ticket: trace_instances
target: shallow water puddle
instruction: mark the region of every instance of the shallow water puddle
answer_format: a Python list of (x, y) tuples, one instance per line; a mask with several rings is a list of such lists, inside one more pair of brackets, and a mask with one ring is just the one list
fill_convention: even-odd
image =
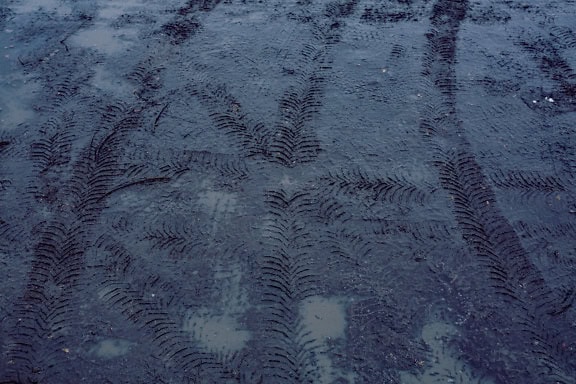
[(138, 31), (134, 28), (111, 28), (110, 23), (114, 21), (119, 17), (127, 13), (141, 3), (138, 1), (113, 1), (106, 3), (103, 7), (98, 10), (94, 25), (90, 28), (82, 30), (70, 37), (70, 41), (78, 46), (95, 49), (100, 52), (106, 54), (116, 54), (128, 51), (131, 46), (136, 43)]
[(112, 73), (102, 64), (94, 67), (95, 73), (92, 79), (92, 84), (97, 88), (115, 95), (119, 97), (129, 98), (133, 95), (132, 93), (132, 89), (128, 83), (121, 78), (116, 76)]
[(127, 354), (131, 348), (135, 343), (126, 340), (120, 339), (106, 339), (101, 341), (90, 349), (89, 353), (94, 355), (100, 358), (106, 359), (110, 359), (122, 356)]
[(37, 83), (31, 82), (24, 75), (10, 74), (12, 75), (0, 76), (0, 84), (3, 84), (0, 88), (0, 123), (5, 130), (10, 130), (34, 117), (35, 112), (29, 107), (40, 87)]
[(128, 51), (135, 41), (137, 36), (137, 30), (130, 28), (112, 29), (105, 25), (101, 24), (97, 24), (93, 27), (88, 29), (82, 30), (76, 34), (70, 37), (69, 41), (73, 44), (87, 48), (92, 48), (102, 53), (112, 55)]
[(345, 375), (340, 370), (335, 368), (328, 353), (330, 346), (330, 342), (334, 339), (344, 338), (346, 325), (345, 305), (344, 301), (338, 298), (327, 298), (318, 296), (314, 296), (307, 299), (301, 304), (300, 313), (302, 317), (305, 330), (309, 333), (309, 337), (314, 340), (313, 344), (317, 351), (316, 359), (319, 368), (318, 372), (320, 376), (318, 383), (332, 383), (339, 377), (344, 376), (348, 376), (349, 382), (354, 382), (352, 375)]

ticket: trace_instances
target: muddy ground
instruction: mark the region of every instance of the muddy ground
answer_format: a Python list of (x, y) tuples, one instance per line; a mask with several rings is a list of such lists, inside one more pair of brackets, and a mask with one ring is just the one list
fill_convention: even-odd
[(542, 2), (507, 0), (321, 0), (283, 1), (5, 0), (0, 6), (0, 383), (576, 383), (576, 3), (572, 0)]

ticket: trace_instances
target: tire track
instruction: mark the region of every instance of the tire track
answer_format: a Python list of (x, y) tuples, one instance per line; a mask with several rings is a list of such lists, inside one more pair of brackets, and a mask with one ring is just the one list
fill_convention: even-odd
[(326, 176), (319, 178), (319, 183), (325, 184), (326, 190), (333, 194), (340, 193), (358, 198), (364, 196), (375, 201), (387, 202), (400, 205), (423, 205), (429, 196), (427, 191), (400, 177), (390, 176), (379, 177), (371, 175), (359, 169), (349, 171), (344, 171), (332, 173)]
[(539, 87), (532, 86), (524, 92), (523, 99), (527, 106), (541, 117), (543, 127), (554, 127), (556, 133), (552, 137), (547, 136), (545, 140), (549, 147), (548, 153), (544, 154), (545, 159), (552, 161), (558, 177), (566, 188), (562, 198), (568, 202), (563, 211), (572, 212), (576, 206), (576, 181), (574, 177), (574, 150), (571, 141), (565, 138), (574, 132), (571, 123), (571, 116), (576, 110), (576, 71), (574, 67), (572, 54), (574, 42), (574, 29), (563, 25), (566, 22), (555, 23), (545, 20), (542, 24), (542, 32), (537, 34), (527, 33), (516, 37), (516, 43), (526, 53), (541, 72), (537, 73), (545, 84)]
[[(0, 203), (4, 198), (4, 192), (9, 188), (12, 183), (12, 181), (6, 177), (5, 173), (6, 171), (5, 167), (0, 167)], [(0, 159), (4, 160), (7, 156), (7, 153), (13, 143), (11, 143), (12, 139), (6, 137), (4, 138), (0, 138)]]
[[(507, 315), (516, 318), (515, 325), (521, 324), (521, 329), (512, 331), (513, 336), (527, 341), (520, 343), (528, 353), (521, 359), (528, 359), (529, 363), (524, 365), (521, 369), (529, 369), (530, 382), (572, 382), (575, 371), (570, 352), (561, 347), (566, 335), (560, 336), (558, 331), (570, 333), (570, 327), (564, 318), (553, 316), (559, 304), (553, 292), (544, 284), (539, 272), (522, 246), (515, 231), (500, 211), (493, 193), (467, 142), (456, 108), (457, 82), (455, 70), (458, 33), (469, 6), (467, 2), (440, 0), (434, 4), (430, 20), (431, 28), (427, 36), (428, 41), (424, 62), (424, 75), (431, 90), (431, 97), (437, 97), (435, 113), (428, 109), (423, 111), (421, 127), (423, 134), (435, 151), (441, 184), (452, 200), (454, 213), (464, 238), (471, 248), (475, 250), (479, 262), (489, 273), (491, 287), (515, 310)], [(506, 328), (513, 327), (501, 318)]]
[(177, 10), (175, 19), (161, 26), (161, 32), (167, 36), (171, 44), (175, 45), (179, 45), (184, 43), (197, 33), (198, 33), (202, 26), (198, 16), (200, 12), (211, 12), (222, 0), (189, 0), (185, 5)]
[(387, 1), (386, 4), (377, 4), (380, 2), (374, 2), (374, 4), (366, 5), (361, 16), (361, 21), (369, 23), (387, 23), (410, 22), (417, 22), (423, 19), (424, 14), (422, 6), (414, 6), (413, 1), (397, 0), (390, 1)]
[[(512, 220), (497, 193), (517, 195), (531, 202), (556, 193), (569, 193), (572, 185), (561, 175), (572, 167), (572, 148), (558, 136), (547, 154), (561, 170), (555, 174), (499, 166), (489, 173), (465, 135), (456, 65), (463, 58), (456, 46), (465, 20), (484, 25), (510, 22), (501, 2), (491, 6), (453, 0), (421, 1), (221, 1), (185, 0), (166, 12), (153, 12), (140, 5), (113, 4), (105, 11), (117, 18), (106, 27), (147, 22), (126, 55), (109, 60), (103, 52), (93, 55), (63, 41), (67, 54), (25, 66), (45, 82), (36, 120), (22, 132), (39, 132), (25, 144), (34, 179), (22, 188), (9, 183), (10, 190), (29, 191), (31, 207), (40, 213), (24, 221), (33, 249), (10, 252), (31, 267), (18, 298), (1, 301), (2, 343), (8, 357), (0, 366), (0, 382), (129, 381), (228, 383), (388, 383), (451, 380), (487, 382), (472, 373), (487, 372), (498, 382), (572, 382), (574, 333), (570, 326), (576, 289), (567, 283), (574, 270), (574, 253), (560, 254), (547, 241), (571, 243), (575, 228), (565, 223), (547, 227)], [(524, 89), (526, 82), (485, 77), (475, 82), (495, 96), (505, 91), (510, 96)], [(426, 182), (428, 169), (420, 165), (422, 141), (431, 147), (441, 192)], [(435, 315), (460, 327), (425, 340), (419, 333)], [(383, 55), (376, 40), (358, 47), (350, 21), (389, 44)], [(0, 240), (14, 241), (18, 212), (0, 218)], [(344, 140), (356, 140), (362, 151), (344, 151), (325, 137), (342, 127)], [(430, 11), (430, 28), (426, 36), (423, 63), (416, 57), (420, 44), (412, 42)], [(429, 104), (421, 109), (422, 140), (403, 137), (419, 124), (408, 116), (427, 98)], [(555, 43), (571, 49), (570, 28), (551, 28)], [(129, 87), (128, 93), (97, 86), (105, 74)], [(546, 67), (547, 77), (569, 83), (570, 71)], [(447, 367), (442, 359), (456, 343), (458, 364)], [(97, 61), (104, 64), (96, 72), (68, 71)], [(411, 83), (407, 75), (423, 68), (422, 88)], [(0, 139), (0, 157), (14, 145), (11, 139)], [(498, 105), (484, 116), (496, 120), (490, 113), (507, 114), (507, 108)], [(341, 88), (361, 90), (348, 99), (338, 94)], [(347, 78), (334, 79), (339, 61)], [(251, 49), (232, 33), (264, 48)], [(541, 116), (556, 116), (557, 112), (533, 110)], [(132, 70), (107, 68), (128, 63)], [(145, 3), (158, 11), (159, 2)], [(119, 102), (107, 93), (122, 94)], [(77, 11), (69, 20), (81, 20)]]
[(197, 306), (205, 300), (204, 294), (209, 295), (215, 288), (205, 279), (199, 283), (204, 285), (203, 289), (193, 297), (161, 275), (149, 270), (149, 266), (138, 261), (141, 257), (134, 255), (121, 244), (108, 236), (102, 236), (98, 246), (103, 252), (98, 265), (99, 281), (98, 296), (107, 306), (117, 309), (129, 321), (136, 325), (146, 334), (152, 335), (149, 342), (155, 349), (155, 354), (170, 367), (172, 372), (185, 380), (200, 380), (207, 383), (216, 383), (227, 378), (227, 373), (232, 372), (233, 367), (225, 367), (230, 361), (222, 361), (218, 355), (204, 349), (182, 329), (179, 308), (182, 304), (181, 300), (187, 299), (185, 304)]
[(89, 236), (90, 228), (104, 207), (102, 199), (119, 174), (118, 159), (122, 142), (128, 132), (138, 127), (139, 121), (137, 116), (128, 116), (116, 124), (107, 135), (95, 139), (74, 166), (68, 189), (64, 195), (62, 205), (67, 209), (47, 224), (34, 251), (32, 265), (24, 293), (16, 303), (16, 317), (13, 321), (11, 335), (12, 339), (9, 343), (9, 357), (10, 377), (22, 379), (31, 382), (40, 382), (58, 377), (65, 379), (65, 367), (70, 349), (70, 336), (77, 322), (73, 308), (79, 304), (77, 294), (83, 290), (82, 278), (85, 262), (85, 251), (89, 245)]
[[(47, 81), (46, 86), (56, 92), (48, 107), (38, 111), (54, 116), (40, 129), (45, 137), (32, 144), (30, 154), (41, 180), (33, 190), (38, 198), (47, 201), (48, 207), (55, 206), (48, 221), (40, 227), (39, 239), (32, 252), (31, 266), (23, 293), (13, 302), (14, 309), (5, 323), (7, 332), (3, 345), (7, 356), (2, 379), (21, 382), (80, 382), (81, 372), (68, 370), (71, 361), (77, 361), (80, 351), (77, 331), (83, 326), (78, 310), (82, 305), (82, 296), (88, 288), (84, 281), (86, 270), (86, 252), (90, 249), (94, 230), (106, 205), (106, 200), (118, 191), (157, 180), (145, 179), (131, 179), (125, 175), (126, 170), (121, 158), (126, 145), (142, 124), (142, 105), (133, 104), (129, 106), (120, 103), (102, 108), (98, 105), (101, 101), (83, 92), (81, 88), (92, 74), (83, 70), (70, 75), (58, 70)], [(94, 127), (88, 132), (88, 141), (74, 137), (69, 132), (81, 126)], [(84, 103), (91, 118), (91, 126), (82, 120), (83, 114), (74, 112), (79, 103)], [(80, 153), (74, 153), (74, 147), (85, 147)], [(79, 57), (73, 55), (71, 60), (77, 64)], [(42, 73), (47, 67), (33, 68)], [(52, 191), (59, 183), (62, 187), (57, 191)]]
[(262, 158), (267, 161), (287, 167), (293, 167), (300, 164), (308, 163), (316, 159), (320, 151), (320, 142), (311, 126), (322, 105), (322, 97), (325, 74), (330, 68), (329, 61), (330, 50), (338, 43), (344, 24), (344, 19), (354, 12), (357, 1), (328, 3), (321, 15), (322, 21), (311, 25), (313, 40), (305, 45), (301, 51), (296, 70), (289, 70), (298, 77), (294, 82), (283, 94), (279, 102), (278, 120), (271, 128), (258, 120), (250, 119), (243, 110), (242, 103), (231, 94), (225, 85), (201, 84), (189, 86), (188, 94), (198, 97), (210, 111), (210, 115), (217, 127), (226, 133), (235, 137), (244, 156)]
[(314, 161), (320, 151), (320, 143), (310, 125), (322, 105), (322, 92), (324, 87), (325, 77), (324, 73), (330, 69), (329, 58), (330, 51), (340, 40), (345, 18), (353, 14), (358, 3), (357, 0), (342, 2), (334, 2), (328, 3), (323, 13), (325, 20), (318, 24), (313, 25), (313, 42), (305, 46), (301, 53), (301, 60), (298, 65), (298, 83), (285, 92), (279, 104), (279, 116), (270, 143), (272, 161), (287, 167), (293, 167), (299, 164)]
[(546, 203), (545, 209), (550, 209), (551, 204), (550, 201), (555, 201), (557, 206), (569, 196), (568, 188), (561, 178), (535, 171), (510, 170), (506, 172), (503, 171), (495, 172), (489, 176), (489, 179), (499, 192), (504, 192), (505, 196), (500, 197), (503, 205), (505, 201), (510, 205), (519, 203), (524, 204), (529, 203), (536, 207), (538, 203), (541, 207)]
[[(533, 59), (537, 64), (542, 73), (555, 84), (554, 88), (547, 92), (543, 92), (543, 90), (533, 89), (530, 95), (525, 95), (525, 102), (527, 106), (544, 114), (550, 114), (554, 115), (572, 112), (576, 111), (576, 72), (572, 67), (569, 62), (562, 54), (562, 50), (569, 50), (571, 40), (566, 38), (566, 33), (574, 33), (569, 29), (562, 29), (559, 34), (557, 27), (551, 34), (550, 38), (539, 36), (532, 39), (521, 40), (518, 44), (531, 55)], [(533, 99), (540, 100), (553, 100), (546, 103), (534, 103)]]
[(267, 340), (263, 347), (267, 351), (265, 365), (265, 379), (280, 383), (313, 383), (319, 380), (318, 366), (314, 351), (314, 342), (304, 327), (300, 308), (304, 300), (316, 295), (318, 278), (310, 252), (313, 245), (313, 238), (300, 217), (309, 215), (310, 203), (306, 194), (300, 193), (291, 194), (281, 190), (267, 192), (267, 203), (270, 207), (271, 220), (265, 229), (265, 236), (270, 239), (270, 250), (262, 257), (263, 303), (265, 307), (265, 326), (262, 332), (262, 340)]
[[(252, 382), (237, 373), (245, 370), (246, 363), (241, 353), (235, 354), (224, 354), (199, 345), (207, 342), (202, 335), (190, 334), (198, 331), (191, 325), (196, 315), (191, 309), (186, 312), (183, 320), (183, 306), (198, 306), (206, 301), (205, 293), (214, 296), (214, 287), (202, 287), (206, 280), (198, 276), (182, 281), (180, 288), (168, 281), (176, 277), (167, 277), (150, 269), (150, 265), (158, 262), (159, 272), (174, 268), (169, 266), (174, 263), (180, 265), (179, 273), (188, 273), (205, 255), (209, 240), (200, 220), (181, 217), (187, 224), (181, 227), (171, 224), (178, 221), (173, 215), (159, 227), (155, 221), (147, 231), (131, 234), (121, 241), (106, 239), (98, 245), (102, 250), (103, 256), (94, 267), (98, 271), (95, 279), (101, 283), (97, 288), (99, 298), (104, 306), (118, 313), (145, 335), (153, 335), (149, 343), (154, 353), (151, 366), (158, 365), (156, 358), (167, 367), (164, 379), (175, 375), (183, 380), (216, 383), (224, 381)], [(161, 128), (158, 123), (167, 104), (154, 115), (147, 114), (145, 109), (141, 114), (154, 120), (152, 129), (140, 129), (138, 133), (148, 140), (146, 150), (135, 146), (129, 151), (125, 151), (121, 164), (122, 171), (101, 200), (107, 199), (113, 194), (131, 197), (133, 193), (122, 193), (131, 188), (137, 188), (153, 183), (166, 183), (162, 191), (152, 191), (151, 194), (171, 193), (184, 183), (179, 178), (186, 178), (187, 174), (200, 179), (210, 175), (215, 177), (211, 182), (219, 183), (216, 192), (221, 189), (233, 190), (248, 177), (248, 171), (243, 159), (233, 155), (197, 150), (172, 150), (168, 153), (163, 146)], [(159, 76), (163, 70), (156, 64), (161, 61), (154, 58), (138, 66), (129, 76), (143, 90), (149, 82), (156, 89), (137, 95), (149, 108), (158, 110), (159, 102), (165, 95)], [(160, 250), (169, 253), (168, 259), (150, 260), (139, 252), (135, 254), (124, 245), (132, 245), (131, 240), (136, 243), (149, 242), (149, 250)], [(202, 271), (212, 275), (214, 270), (210, 268)], [(206, 311), (215, 312), (210, 302)], [(131, 137), (133, 142), (140, 138), (136, 134)]]

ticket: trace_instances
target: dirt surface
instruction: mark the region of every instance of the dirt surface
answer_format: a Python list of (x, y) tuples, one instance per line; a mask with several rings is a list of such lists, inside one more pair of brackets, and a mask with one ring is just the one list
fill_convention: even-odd
[(0, 383), (519, 383), (576, 383), (576, 2), (495, 0), (180, 1), (142, 0), (4, 0), (0, 10)]

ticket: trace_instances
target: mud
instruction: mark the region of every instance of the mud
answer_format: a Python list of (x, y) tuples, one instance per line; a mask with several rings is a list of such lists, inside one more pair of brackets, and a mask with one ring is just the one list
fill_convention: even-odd
[(228, 0), (130, 1), (7, 0), (0, 7), (0, 383), (14, 383), (572, 383), (576, 381), (576, 220), (576, 3), (566, 0), (546, 2), (426, 0), (246, 1)]

